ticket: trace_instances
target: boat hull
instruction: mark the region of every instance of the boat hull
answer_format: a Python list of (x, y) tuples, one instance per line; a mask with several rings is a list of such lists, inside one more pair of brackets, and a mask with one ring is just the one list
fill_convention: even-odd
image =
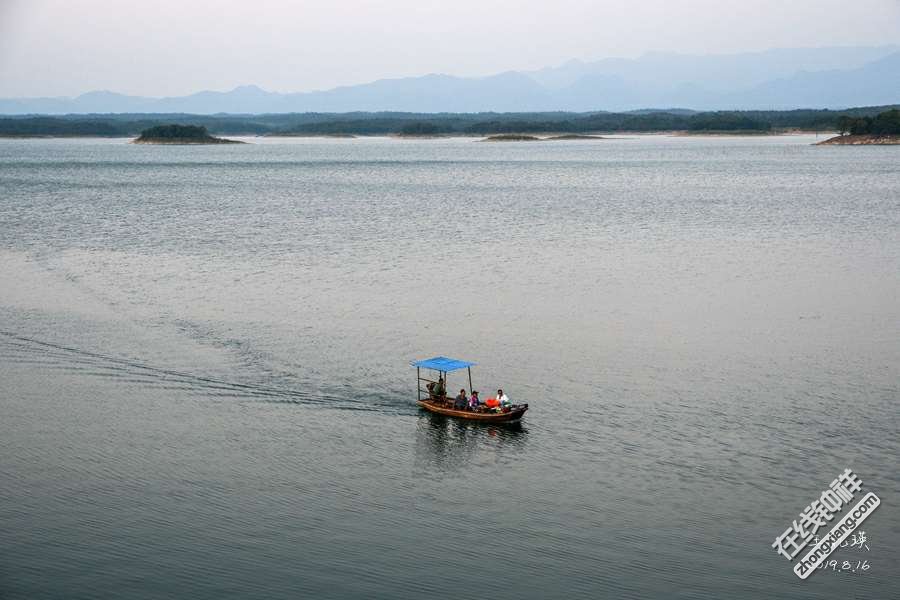
[(449, 408), (431, 400), (419, 400), (417, 402), (420, 407), (431, 412), (445, 416), (475, 421), (490, 423), (497, 423), (514, 422), (520, 420), (528, 408), (528, 404), (518, 405), (508, 412), (502, 413), (485, 412), (485, 413), (460, 410)]

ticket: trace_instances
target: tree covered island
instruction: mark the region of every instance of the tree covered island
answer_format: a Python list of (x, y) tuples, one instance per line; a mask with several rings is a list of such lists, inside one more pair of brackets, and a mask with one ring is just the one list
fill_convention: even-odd
[(170, 124), (151, 127), (143, 130), (139, 137), (132, 142), (140, 144), (238, 144), (244, 142), (215, 137), (209, 134), (205, 126)]
[(893, 109), (879, 113), (875, 117), (866, 116), (858, 117), (842, 116), (837, 119), (837, 126), (840, 134), (819, 144), (856, 145), (900, 145), (900, 110)]

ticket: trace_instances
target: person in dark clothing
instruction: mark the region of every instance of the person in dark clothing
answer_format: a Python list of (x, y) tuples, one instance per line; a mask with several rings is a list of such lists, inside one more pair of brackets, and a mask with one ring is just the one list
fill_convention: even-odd
[(454, 404), (454, 408), (458, 410), (463, 410), (467, 407), (468, 403), (468, 398), (465, 389), (461, 389), (455, 400)]
[(431, 383), (427, 385), (430, 395), (434, 398), (440, 398), (444, 397), (445, 393), (445, 387), (442, 375), (437, 382)]

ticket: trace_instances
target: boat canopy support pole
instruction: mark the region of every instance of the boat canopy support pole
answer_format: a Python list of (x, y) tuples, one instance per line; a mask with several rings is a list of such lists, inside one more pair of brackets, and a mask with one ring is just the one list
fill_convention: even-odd
[(470, 396), (472, 393), (472, 386), (471, 367), (467, 367), (469, 384), (469, 390)]
[(421, 401), (421, 382), (420, 369), (421, 368), (417, 367), (417, 384), (418, 400)]

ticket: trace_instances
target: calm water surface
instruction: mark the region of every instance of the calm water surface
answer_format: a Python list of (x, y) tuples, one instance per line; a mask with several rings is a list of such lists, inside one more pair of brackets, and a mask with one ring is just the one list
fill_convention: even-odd
[[(121, 140), (2, 140), (0, 149), (0, 597), (7, 598), (554, 598), (887, 598), (900, 596), (900, 474), (900, 147), (812, 147), (813, 137), (713, 138), (651, 137), (603, 141), (487, 145), (467, 140), (260, 140), (238, 147), (138, 147)], [(871, 550), (841, 549), (833, 557), (872, 565), (863, 573), (820, 572), (802, 583), (770, 546), (775, 537), (848, 465), (883, 502), (864, 526)], [(419, 413), (409, 360), (439, 354), (475, 360), (475, 388), (504, 390), (532, 407), (519, 428), (472, 426)]]

